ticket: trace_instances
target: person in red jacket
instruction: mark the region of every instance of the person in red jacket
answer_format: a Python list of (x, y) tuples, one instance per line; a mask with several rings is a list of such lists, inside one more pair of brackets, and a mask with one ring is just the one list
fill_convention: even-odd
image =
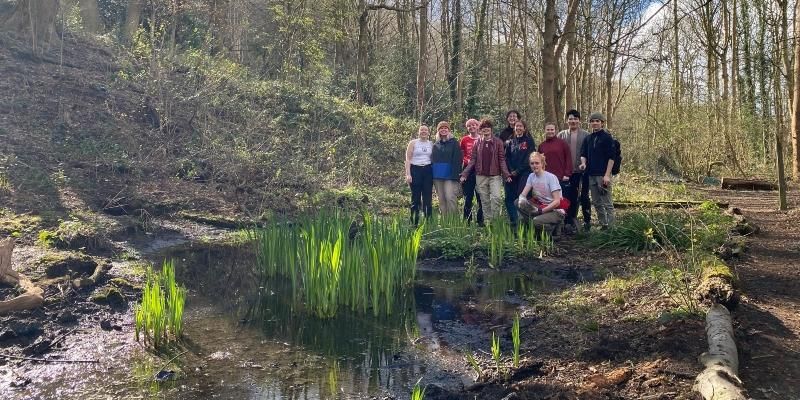
[(477, 190), (483, 202), (484, 214), (490, 220), (500, 216), (503, 192), (503, 181), (510, 182), (511, 176), (506, 165), (504, 144), (501, 139), (493, 135), (491, 120), (483, 119), (480, 125), (481, 138), (474, 144), (469, 162), (462, 172), (460, 180), (462, 183), (466, 181), (470, 173), (474, 170), (476, 175)]
[(545, 155), (547, 161), (546, 166), (546, 171), (555, 175), (558, 179), (562, 187), (569, 184), (573, 169), (573, 159), (570, 147), (568, 143), (562, 139), (556, 136), (557, 127), (555, 123), (548, 121), (545, 125), (545, 139), (539, 146), (538, 151)]

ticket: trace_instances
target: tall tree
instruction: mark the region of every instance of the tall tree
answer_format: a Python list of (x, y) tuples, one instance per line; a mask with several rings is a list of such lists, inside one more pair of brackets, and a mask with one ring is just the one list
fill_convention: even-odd
[[(795, 181), (800, 181), (800, 40), (796, 37), (794, 43), (794, 66), (793, 73), (795, 85), (794, 87), (792, 107), (791, 130), (791, 137), (793, 153), (792, 154), (792, 176)], [(794, 27), (795, 37), (800, 31), (800, 0), (795, 0), (795, 14)]]
[(416, 99), (416, 108), (417, 116), (420, 121), (424, 118), (425, 102), (425, 88), (427, 67), (428, 39), (428, 0), (422, 0), (419, 16), (419, 51), (417, 72)]
[(564, 49), (567, 44), (569, 35), (564, 35), (563, 32), (574, 33), (579, 0), (570, 0), (568, 4), (568, 14), (561, 33), (559, 30), (555, 0), (545, 0), (544, 25), (541, 52), (541, 59), (542, 67), (540, 84), (542, 101), (543, 113), (546, 121), (558, 121), (563, 113), (563, 86), (561, 82), (561, 69), (560, 60)]
[(478, 13), (476, 39), (471, 68), (470, 81), (466, 100), (467, 104), (466, 111), (469, 117), (477, 115), (477, 94), (483, 71), (485, 54), (484, 53), (484, 38), (487, 29), (486, 24), (488, 5), (488, 0), (482, 0), (480, 8)]

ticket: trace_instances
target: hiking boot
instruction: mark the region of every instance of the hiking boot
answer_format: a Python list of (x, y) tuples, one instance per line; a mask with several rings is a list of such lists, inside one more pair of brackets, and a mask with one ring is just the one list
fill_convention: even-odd
[(583, 230), (588, 233), (590, 231), (591, 225), (590, 223), (584, 223), (583, 226)]

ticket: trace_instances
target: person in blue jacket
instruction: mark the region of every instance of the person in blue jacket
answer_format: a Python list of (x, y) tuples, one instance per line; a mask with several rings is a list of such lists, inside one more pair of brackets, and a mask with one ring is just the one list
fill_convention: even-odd
[(438, 138), (434, 144), (431, 159), (433, 179), (433, 184), (436, 191), (439, 202), (440, 215), (444, 215), (460, 212), (457, 201), (461, 186), (459, 180), (462, 169), (462, 152), (458, 141), (454, 138), (450, 129), (449, 122), (445, 121), (441, 121), (437, 125), (436, 129)]

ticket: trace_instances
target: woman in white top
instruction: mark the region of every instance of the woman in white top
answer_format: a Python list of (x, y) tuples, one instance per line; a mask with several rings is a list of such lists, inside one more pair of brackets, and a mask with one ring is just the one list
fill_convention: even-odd
[[(546, 171), (546, 156), (538, 152), (532, 152), (529, 159), (532, 172), (528, 177), (526, 184), (516, 203), (520, 221), (523, 222), (532, 221), (538, 233), (543, 228), (548, 234), (553, 234), (555, 230), (563, 221), (565, 217), (565, 208), (569, 206), (567, 201), (562, 201), (562, 192), (558, 177), (551, 173)], [(530, 192), (531, 198), (527, 198)]]
[(419, 222), (419, 211), (422, 210), (426, 218), (430, 218), (432, 211), (432, 189), (433, 185), (431, 159), (432, 150), (433, 144), (430, 140), (430, 131), (429, 127), (425, 125), (420, 125), (418, 132), (418, 138), (411, 140), (408, 144), (405, 159), (405, 178), (411, 189), (411, 221), (416, 226)]

